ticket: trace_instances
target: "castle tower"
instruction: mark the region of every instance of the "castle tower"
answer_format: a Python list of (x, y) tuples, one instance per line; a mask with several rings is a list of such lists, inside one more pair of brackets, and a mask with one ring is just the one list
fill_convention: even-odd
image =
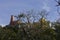
[(12, 15), (11, 14), (10, 25), (14, 25), (14, 16)]

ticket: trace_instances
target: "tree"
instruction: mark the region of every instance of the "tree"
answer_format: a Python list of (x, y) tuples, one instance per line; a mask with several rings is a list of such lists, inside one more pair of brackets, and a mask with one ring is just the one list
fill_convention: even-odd
[(21, 18), (25, 17), (25, 14), (24, 13), (20, 13), (20, 14), (17, 15), (19, 16), (14, 16), (14, 17), (18, 18), (16, 19), (21, 21)]
[(54, 0), (59, 4), (56, 6), (60, 6), (60, 0)]
[(46, 10), (42, 10), (39, 14), (41, 18), (40, 18), (39, 22), (40, 20), (40, 26), (43, 27), (44, 26), (45, 28), (48, 24), (46, 19), (48, 14), (48, 12)]
[(54, 26), (55, 24), (54, 28), (55, 26), (56, 35), (56, 39), (59, 40), (60, 40), (60, 22), (55, 22)]

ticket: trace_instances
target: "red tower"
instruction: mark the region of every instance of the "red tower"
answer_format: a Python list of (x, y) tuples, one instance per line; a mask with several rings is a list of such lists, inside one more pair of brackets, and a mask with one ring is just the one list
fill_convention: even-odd
[(14, 16), (12, 15), (11, 14), (10, 25), (14, 25)]

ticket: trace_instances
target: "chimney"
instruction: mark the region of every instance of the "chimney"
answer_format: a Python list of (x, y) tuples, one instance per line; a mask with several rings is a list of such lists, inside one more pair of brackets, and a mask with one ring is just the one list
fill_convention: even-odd
[(11, 14), (10, 25), (13, 25), (14, 23), (14, 16), (12, 15)]

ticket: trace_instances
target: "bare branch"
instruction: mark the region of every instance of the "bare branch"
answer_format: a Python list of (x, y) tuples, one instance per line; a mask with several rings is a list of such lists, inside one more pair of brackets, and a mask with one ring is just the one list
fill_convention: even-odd
[(59, 4), (57, 5), (55, 6), (60, 6), (60, 0), (54, 0)]
[(57, 11), (60, 16), (59, 7), (57, 7)]

